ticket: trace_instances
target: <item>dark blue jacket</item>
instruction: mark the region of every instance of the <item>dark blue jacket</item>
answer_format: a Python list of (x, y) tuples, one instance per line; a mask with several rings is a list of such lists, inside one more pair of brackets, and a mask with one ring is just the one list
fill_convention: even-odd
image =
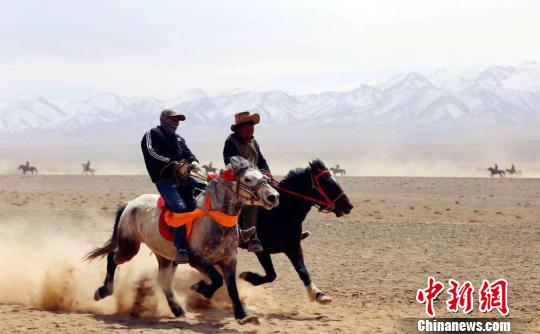
[(141, 146), (147, 170), (153, 183), (159, 180), (172, 178), (174, 170), (174, 166), (173, 162), (177, 162), (184, 159), (189, 163), (194, 161), (198, 161), (187, 145), (184, 139), (180, 136), (176, 134), (172, 134), (164, 130), (160, 125), (146, 132), (141, 141)]

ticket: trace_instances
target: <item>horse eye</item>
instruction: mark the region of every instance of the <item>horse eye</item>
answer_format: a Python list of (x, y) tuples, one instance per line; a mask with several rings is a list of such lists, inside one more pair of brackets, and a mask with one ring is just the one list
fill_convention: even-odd
[(249, 178), (245, 178), (245, 181), (249, 183), (250, 181), (251, 183), (251, 179)]

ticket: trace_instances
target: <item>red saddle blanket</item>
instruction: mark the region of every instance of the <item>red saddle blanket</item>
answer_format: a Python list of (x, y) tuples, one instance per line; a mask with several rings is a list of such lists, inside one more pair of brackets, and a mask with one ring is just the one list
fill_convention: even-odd
[(165, 204), (164, 198), (160, 196), (157, 202), (157, 206), (161, 209), (161, 213), (159, 219), (159, 231), (162, 237), (167, 240), (171, 242), (173, 242), (173, 237), (172, 228), (166, 224), (165, 219), (165, 214), (168, 209)]

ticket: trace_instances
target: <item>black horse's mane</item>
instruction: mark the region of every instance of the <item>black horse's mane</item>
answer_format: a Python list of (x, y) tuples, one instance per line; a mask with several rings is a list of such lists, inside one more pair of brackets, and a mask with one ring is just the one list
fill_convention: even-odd
[(319, 158), (315, 158), (310, 162), (310, 166), (309, 167), (301, 168), (297, 168), (290, 170), (286, 176), (285, 175), (284, 181), (289, 180), (293, 180), (305, 174), (311, 168), (315, 169), (316, 170), (322, 170), (326, 169), (326, 167), (323, 162)]

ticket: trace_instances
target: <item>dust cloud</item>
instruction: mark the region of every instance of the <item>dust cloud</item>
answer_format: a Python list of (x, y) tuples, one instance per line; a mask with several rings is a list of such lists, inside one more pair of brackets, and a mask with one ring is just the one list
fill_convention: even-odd
[[(60, 232), (32, 226), (30, 222), (16, 220), (4, 222), (0, 225), (0, 234), (2, 238), (0, 245), (0, 267), (2, 271), (0, 278), (0, 303), (11, 304), (21, 304), (35, 309), (51, 311), (78, 312), (96, 314), (117, 314), (148, 318), (173, 316), (157, 281), (157, 262), (149, 249), (143, 246), (138, 254), (132, 261), (117, 268), (114, 295), (97, 302), (93, 299), (95, 290), (101, 285), (106, 273), (106, 260), (97, 260), (89, 263), (82, 261), (83, 255), (97, 245), (87, 240), (94, 238), (85, 238), (83, 233), (76, 235), (71, 232), (64, 234)], [(226, 288), (220, 288), (210, 302), (190, 289), (191, 285), (204, 278), (198, 272), (185, 266), (180, 266), (176, 273), (173, 287), (181, 304), (190, 312), (213, 309), (228, 309), (232, 311)], [(265, 300), (263, 292), (240, 280), (238, 282), (242, 300), (246, 303)], [(39, 225), (54, 226), (52, 222), (41, 221)]]

